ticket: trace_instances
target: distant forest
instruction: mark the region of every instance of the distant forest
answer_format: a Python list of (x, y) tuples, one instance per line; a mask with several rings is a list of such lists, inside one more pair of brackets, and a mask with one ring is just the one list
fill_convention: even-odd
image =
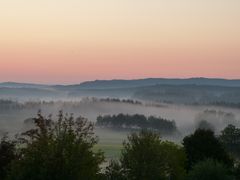
[(147, 117), (146, 116), (137, 114), (133, 115), (117, 114), (119, 115), (112, 115), (98, 116), (96, 125), (105, 127), (121, 129), (149, 129), (156, 130), (163, 134), (172, 134), (176, 132), (177, 130), (176, 126), (175, 121), (171, 120), (163, 119), (165, 118), (151, 116)]
[[(82, 98), (82, 100), (73, 101), (69, 100), (65, 101), (61, 100), (55, 101), (30, 101), (20, 102), (16, 100), (8, 99), (0, 99), (0, 112), (3, 111), (15, 110), (32, 109), (41, 109), (42, 106), (52, 106), (56, 105), (60, 106), (60, 108), (64, 109), (77, 108), (83, 103), (89, 102), (98, 103), (96, 102), (105, 103), (120, 103), (136, 105), (142, 106), (159, 107), (166, 107), (173, 102), (168, 101), (159, 102), (161, 101), (150, 102), (146, 102), (137, 100), (130, 99), (112, 98), (104, 98), (88, 97), (86, 98)], [(208, 106), (216, 106), (223, 107), (236, 108), (240, 108), (240, 102), (238, 103), (233, 103), (222, 101), (214, 101), (216, 102), (208, 103), (209, 102), (203, 103), (188, 103), (185, 105), (190, 105), (199, 106), (203, 105)]]

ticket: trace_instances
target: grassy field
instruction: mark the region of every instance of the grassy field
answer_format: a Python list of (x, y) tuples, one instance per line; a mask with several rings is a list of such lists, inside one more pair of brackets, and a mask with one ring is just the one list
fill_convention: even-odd
[(94, 150), (99, 150), (99, 149), (103, 151), (105, 156), (107, 160), (112, 159), (119, 158), (120, 156), (121, 151), (122, 147), (122, 145), (120, 144), (97, 144), (94, 148)]
[(96, 128), (95, 131), (96, 135), (98, 136), (99, 140), (98, 144), (94, 147), (95, 150), (100, 149), (104, 152), (106, 159), (112, 159), (117, 158), (119, 157), (123, 146), (122, 145), (123, 141), (127, 139), (127, 135), (130, 133), (127, 131), (118, 131), (102, 128)]

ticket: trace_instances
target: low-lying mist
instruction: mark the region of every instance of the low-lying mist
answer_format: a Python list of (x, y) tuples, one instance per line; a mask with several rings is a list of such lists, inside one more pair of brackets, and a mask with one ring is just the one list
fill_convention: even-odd
[[(234, 108), (228, 108), (213, 106), (198, 106), (166, 104), (160, 104), (145, 102), (134, 102), (118, 101), (116, 102), (108, 100), (109, 101), (93, 98), (83, 98), (85, 99), (74, 101), (36, 101), (22, 102), (2, 100), (0, 104), (0, 133), (8, 132), (12, 134), (18, 133), (22, 131), (27, 127), (25, 121), (26, 119), (35, 117), (38, 111), (40, 110), (44, 116), (52, 115), (53, 119), (57, 117), (58, 112), (62, 110), (66, 113), (72, 114), (76, 117), (81, 116), (88, 118), (91, 122), (95, 122), (98, 115), (115, 115), (120, 113), (132, 115), (137, 114), (141, 114), (147, 116), (153, 116), (160, 117), (175, 121), (178, 129), (182, 137), (194, 131), (198, 127), (199, 121), (205, 120), (213, 126), (216, 133), (218, 133), (229, 124), (233, 124), (239, 127), (240, 115), (240, 109)], [(120, 142), (128, 133), (127, 131), (119, 132), (109, 129), (96, 128), (95, 131), (99, 137), (101, 143), (107, 139), (113, 142)], [(179, 136), (177, 140), (182, 140)], [(167, 137), (171, 139), (173, 137)]]

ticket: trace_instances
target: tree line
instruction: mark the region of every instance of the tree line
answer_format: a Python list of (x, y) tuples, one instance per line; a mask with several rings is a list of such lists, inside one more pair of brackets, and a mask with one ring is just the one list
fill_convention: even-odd
[(105, 161), (104, 154), (101, 150), (95, 151), (94, 146), (98, 143), (98, 139), (94, 133), (94, 125), (86, 119), (82, 117), (74, 118), (73, 115), (64, 114), (60, 112), (56, 121), (41, 115), (41, 113), (34, 119), (35, 127), (19, 135), (13, 140), (9, 140), (6, 136), (0, 140), (0, 179), (7, 180), (76, 180), (80, 179), (95, 180), (180, 180), (238, 180), (240, 177), (239, 152), (240, 142), (240, 129), (232, 125), (227, 126), (222, 132), (220, 136), (216, 137), (213, 131), (206, 129), (197, 129), (194, 133), (184, 137), (182, 144), (177, 144), (168, 141), (162, 140), (159, 132), (147, 129), (143, 129), (138, 132), (131, 133), (123, 143), (123, 148), (120, 157), (111, 161), (107, 167), (103, 169), (102, 165)]
[(99, 98), (91, 97), (93, 98), (88, 97), (77, 101), (73, 101), (69, 100), (65, 101), (61, 100), (52, 101), (29, 101), (21, 102), (9, 99), (0, 99), (0, 112), (10, 111), (13, 110), (15, 111), (27, 109), (42, 109), (43, 106), (48, 107), (55, 106), (55, 105), (59, 106), (63, 109), (77, 108), (81, 107), (82, 104), (89, 103), (105, 102), (108, 103), (121, 103), (135, 105), (145, 105), (141, 102), (136, 100), (128, 99), (108, 98)]
[(96, 125), (110, 128), (114, 128), (123, 129), (123, 128), (128, 129), (149, 129), (156, 130), (163, 134), (172, 134), (178, 131), (175, 122), (176, 121), (165, 119), (160, 117), (156, 117), (152, 116), (147, 117), (143, 115), (137, 114), (132, 115), (119, 113), (121, 114), (116, 115), (112, 115), (98, 116), (97, 119)]

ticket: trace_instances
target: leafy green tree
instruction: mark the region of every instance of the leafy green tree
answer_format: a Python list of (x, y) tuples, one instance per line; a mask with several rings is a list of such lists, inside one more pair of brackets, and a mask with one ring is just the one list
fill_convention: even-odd
[(21, 157), (13, 163), (9, 177), (12, 180), (23, 180), (27, 179), (32, 180), (67, 180), (87, 179), (92, 180), (97, 179), (100, 171), (100, 165), (104, 159), (102, 152), (93, 152), (93, 146), (98, 142), (93, 132), (93, 125), (84, 118), (80, 118), (74, 119), (73, 116), (63, 116), (63, 112), (60, 112), (57, 123), (48, 118), (45, 118), (39, 113), (37, 118), (35, 120), (36, 128), (23, 133), (22, 138), (19, 138), (19, 142), (22, 142)]
[(184, 178), (186, 174), (185, 170), (186, 162), (186, 155), (183, 148), (178, 145), (177, 145), (172, 142), (167, 141), (163, 141), (161, 146), (161, 150), (165, 158), (163, 158), (165, 164), (165, 168), (167, 169), (166, 173), (167, 179), (175, 179), (173, 180), (180, 179), (184, 179)]
[(129, 137), (128, 135), (128, 140), (123, 143), (123, 147), (124, 146), (120, 160), (123, 171), (127, 179), (134, 180), (157, 180), (162, 179), (183, 179), (185, 174), (184, 166), (185, 164), (185, 155), (184, 150), (180, 147), (174, 144), (169, 142), (165, 142), (161, 141), (159, 134), (151, 131), (143, 130), (138, 133), (132, 133)]
[(192, 168), (192, 166), (198, 162), (208, 158), (216, 160), (222, 163), (227, 165), (228, 167), (232, 166), (232, 161), (225, 150), (223, 146), (214, 135), (214, 132), (210, 130), (198, 129), (192, 134), (184, 138), (183, 141), (184, 148), (187, 156), (187, 168), (188, 170)]
[(220, 136), (219, 138), (222, 143), (223, 143), (226, 148), (233, 156), (240, 157), (240, 128), (236, 128), (235, 126), (230, 124), (222, 131)]
[(194, 165), (192, 169), (189, 173), (188, 176), (188, 180), (233, 180), (234, 178), (234, 177), (230, 175), (230, 172), (227, 167), (220, 163), (210, 159), (206, 159), (206, 160), (198, 162), (198, 163)]
[(8, 140), (6, 136), (5, 136), (1, 139), (0, 146), (0, 179), (5, 179), (9, 170), (10, 165), (13, 160), (16, 159), (16, 153), (15, 142)]

